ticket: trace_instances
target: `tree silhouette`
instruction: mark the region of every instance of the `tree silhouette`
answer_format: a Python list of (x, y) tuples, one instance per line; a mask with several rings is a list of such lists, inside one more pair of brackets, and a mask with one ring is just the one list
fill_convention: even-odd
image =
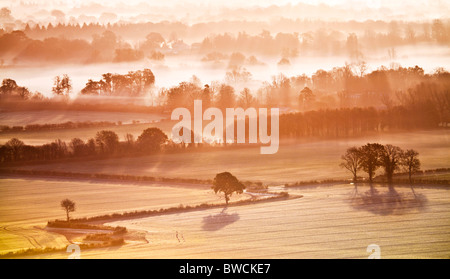
[(314, 100), (315, 97), (311, 89), (307, 87), (305, 87), (300, 91), (299, 98), (299, 103), (302, 108), (305, 109), (307, 105), (308, 104), (313, 100)]
[(118, 136), (115, 132), (111, 131), (104, 130), (97, 132), (95, 140), (96, 143), (100, 148), (101, 153), (108, 153), (110, 154), (114, 152), (119, 144), (119, 140)]
[(238, 103), (239, 101), (239, 105), (243, 107), (245, 109), (250, 107), (255, 104), (255, 99), (248, 88), (244, 88), (240, 93)]
[(401, 160), (401, 164), (408, 172), (409, 178), (409, 182), (412, 183), (412, 174), (420, 170), (420, 166), (421, 164), (419, 159), (418, 158), (419, 153), (413, 149), (409, 149), (404, 152), (402, 157)]
[(70, 220), (69, 212), (70, 213), (75, 211), (75, 202), (72, 201), (68, 199), (63, 199), (60, 204), (62, 208), (66, 211), (67, 221), (68, 223)]
[(229, 201), (230, 197), (233, 193), (241, 194), (245, 188), (245, 186), (234, 176), (230, 173), (228, 172), (224, 172), (216, 175), (213, 182), (213, 186), (212, 188), (216, 194), (219, 192), (223, 192), (225, 196), (225, 199), (227, 206)]
[(381, 163), (385, 171), (386, 176), (389, 183), (391, 183), (394, 172), (399, 169), (402, 157), (403, 157), (403, 153), (402, 148), (388, 144), (383, 147), (383, 151), (380, 154)]
[(341, 158), (344, 162), (341, 163), (340, 166), (345, 168), (350, 171), (353, 175), (353, 181), (356, 182), (357, 178), (357, 172), (362, 166), (362, 155), (361, 150), (356, 147), (352, 147), (346, 150), (346, 152)]
[(382, 164), (381, 160), (380, 159), (380, 155), (384, 150), (384, 149), (383, 145), (376, 143), (369, 143), (361, 147), (362, 161), (362, 169), (369, 174), (369, 181), (372, 182), (375, 172)]
[(216, 106), (224, 110), (227, 108), (233, 108), (235, 104), (235, 93), (234, 88), (228, 85), (224, 84), (220, 86), (217, 103)]
[(142, 133), (137, 139), (137, 145), (138, 143), (140, 149), (147, 152), (155, 152), (160, 150), (161, 145), (167, 142), (168, 138), (167, 136), (161, 129), (153, 127), (154, 128), (149, 128), (145, 129)]
[(52, 91), (55, 95), (64, 96), (68, 96), (72, 88), (72, 83), (68, 75), (66, 74), (65, 73), (62, 77), (60, 76), (56, 76), (54, 80), (54, 87), (52, 87)]
[(12, 139), (5, 143), (5, 147), (9, 149), (11, 152), (11, 159), (15, 161), (20, 159), (22, 155), (24, 147), (24, 142), (16, 138), (12, 138)]
[(18, 86), (15, 80), (9, 79), (3, 79), (2, 84), (0, 87), (0, 97), (11, 97), (26, 100), (30, 98), (31, 94), (27, 88), (25, 87)]

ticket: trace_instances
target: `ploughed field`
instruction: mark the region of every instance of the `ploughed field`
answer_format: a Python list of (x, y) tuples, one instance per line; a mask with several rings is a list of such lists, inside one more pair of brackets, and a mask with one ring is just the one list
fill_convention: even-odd
[[(393, 188), (360, 186), (356, 190), (352, 184), (291, 188), (287, 189), (290, 194), (305, 195), (301, 198), (218, 209), (212, 209), (113, 222), (107, 225), (124, 226), (144, 233), (146, 241), (127, 242), (124, 246), (82, 251), (81, 257), (89, 258), (328, 258), (367, 258), (366, 247), (371, 244), (379, 245), (383, 258), (450, 258), (450, 195), (447, 184), (440, 187), (417, 186), (413, 189), (401, 185)], [(348, 147), (369, 142), (389, 143), (405, 149), (412, 148), (419, 151), (422, 169), (446, 168), (450, 159), (450, 140), (447, 130), (421, 132), (395, 133), (353, 139), (306, 141), (281, 144), (278, 154), (261, 155), (257, 147), (205, 152), (197, 152), (99, 160), (12, 166), (19, 169), (90, 173), (122, 174), (182, 178), (213, 179), (216, 173), (228, 171), (241, 180), (260, 181), (274, 186), (292, 182), (336, 178), (350, 178), (349, 174), (338, 166), (341, 156)], [(208, 185), (199, 185), (168, 183), (139, 183), (92, 180), (71, 180), (67, 178), (22, 177), (0, 176), (0, 253), (29, 248), (64, 247), (70, 244), (65, 237), (45, 229), (46, 221), (66, 217), (59, 204), (62, 199), (69, 198), (76, 202), (77, 210), (72, 217), (81, 217), (117, 213), (128, 211), (174, 207), (180, 204), (191, 205), (223, 202), (222, 196), (215, 195)], [(67, 258), (67, 252), (31, 256), (38, 258)], [(448, 173), (437, 174), (447, 178)]]
[(0, 254), (28, 248), (63, 247), (68, 246), (68, 241), (60, 235), (44, 230), (48, 220), (66, 219), (65, 211), (60, 207), (60, 201), (67, 198), (76, 202), (76, 211), (70, 215), (77, 218), (139, 210), (150, 210), (162, 208), (176, 207), (181, 204), (186, 205), (197, 205), (205, 202), (212, 203), (222, 202), (221, 197), (215, 195), (208, 186), (191, 184), (135, 183), (123, 184), (92, 180), (65, 180), (38, 178), (12, 178), (0, 176)]
[[(302, 194), (302, 198), (232, 207), (225, 209), (220, 208), (112, 222), (106, 225), (125, 226), (129, 229), (143, 231), (148, 242), (130, 243), (120, 247), (96, 249), (81, 251), (81, 258), (367, 258), (371, 253), (366, 251), (369, 245), (374, 244), (380, 246), (381, 258), (450, 258), (450, 193), (448, 187), (416, 186), (412, 189), (405, 186), (394, 187), (361, 185), (356, 188), (352, 184), (307, 186), (288, 189), (290, 194)], [(66, 258), (68, 253), (61, 252), (34, 256), (32, 258)]]

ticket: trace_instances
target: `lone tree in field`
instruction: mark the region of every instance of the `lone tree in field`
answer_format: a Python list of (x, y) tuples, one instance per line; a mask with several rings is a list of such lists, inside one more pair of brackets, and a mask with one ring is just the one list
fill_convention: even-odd
[(230, 173), (228, 172), (224, 172), (216, 175), (213, 182), (213, 186), (212, 188), (216, 194), (219, 192), (223, 192), (225, 196), (226, 204), (227, 206), (231, 195), (235, 192), (240, 195), (246, 187), (234, 176)]
[(357, 172), (362, 166), (362, 155), (361, 150), (356, 147), (350, 147), (352, 148), (348, 148), (346, 152), (341, 158), (344, 162), (341, 163), (340, 166), (347, 169), (348, 170), (353, 174), (353, 181), (356, 182), (357, 178)]
[(384, 146), (383, 150), (380, 154), (381, 163), (385, 171), (385, 174), (389, 183), (391, 183), (394, 172), (399, 169), (402, 157), (403, 157), (403, 150), (399, 147), (388, 144)]
[(69, 223), (70, 219), (69, 213), (75, 211), (75, 203), (72, 201), (68, 199), (65, 199), (61, 201), (61, 206), (66, 212), (67, 220)]
[(412, 183), (412, 174), (420, 170), (420, 166), (421, 164), (419, 159), (418, 158), (419, 153), (413, 149), (409, 149), (404, 152), (402, 157), (401, 160), (401, 164), (408, 172), (409, 178), (409, 182)]
[(372, 182), (375, 172), (381, 165), (380, 155), (384, 150), (384, 149), (383, 145), (376, 143), (369, 143), (361, 147), (362, 161), (361, 165), (363, 170), (368, 173), (369, 177), (369, 181)]

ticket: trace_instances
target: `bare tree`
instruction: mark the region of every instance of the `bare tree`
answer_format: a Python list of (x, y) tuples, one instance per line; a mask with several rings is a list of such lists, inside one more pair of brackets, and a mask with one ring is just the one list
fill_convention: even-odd
[(248, 88), (244, 88), (240, 93), (239, 100), (239, 104), (244, 108), (246, 108), (250, 107), (255, 103), (255, 99)]
[(420, 166), (421, 164), (419, 159), (418, 158), (419, 153), (413, 149), (409, 149), (404, 152), (402, 157), (401, 160), (401, 164), (408, 172), (409, 178), (409, 182), (412, 183), (412, 174), (420, 170)]
[(361, 147), (362, 159), (362, 169), (369, 174), (369, 181), (372, 182), (375, 172), (382, 164), (381, 160), (380, 159), (380, 155), (383, 151), (384, 148), (383, 145), (376, 143), (369, 143)]
[(384, 147), (380, 157), (382, 165), (385, 170), (385, 172), (388, 182), (391, 183), (394, 172), (399, 169), (402, 157), (403, 157), (403, 150), (399, 147), (388, 144), (384, 146)]
[(356, 182), (357, 178), (357, 172), (362, 166), (362, 155), (361, 150), (356, 147), (350, 147), (352, 148), (348, 148), (346, 152), (341, 158), (344, 162), (341, 163), (340, 166), (347, 169), (348, 170), (353, 174), (353, 181)]

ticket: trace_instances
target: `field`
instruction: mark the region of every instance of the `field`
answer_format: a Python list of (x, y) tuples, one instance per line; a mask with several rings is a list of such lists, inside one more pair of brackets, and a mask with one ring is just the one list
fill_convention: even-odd
[(259, 148), (249, 148), (221, 151), (158, 155), (133, 158), (117, 158), (106, 160), (87, 161), (59, 164), (55, 163), (25, 166), (17, 168), (24, 169), (63, 171), (95, 173), (121, 174), (184, 178), (212, 179), (216, 173), (227, 171), (232, 173), (242, 180), (260, 181), (269, 184), (275, 184), (290, 183), (299, 181), (320, 180), (332, 178), (350, 178), (349, 174), (339, 167), (340, 158), (347, 148), (354, 145), (358, 146), (371, 142), (388, 143), (399, 146), (404, 149), (413, 148), (419, 152), (423, 170), (447, 167), (450, 160), (450, 140), (448, 131), (444, 130), (433, 131), (385, 134), (351, 139), (310, 141), (287, 143), (280, 146), (278, 153), (271, 155), (261, 155)]
[[(113, 222), (107, 225), (118, 225), (145, 232), (148, 243), (132, 243), (116, 248), (109, 248), (81, 251), (81, 258), (362, 258), (366, 258), (371, 254), (366, 251), (368, 245), (375, 244), (381, 248), (381, 258), (450, 258), (450, 214), (450, 195), (448, 188), (416, 187), (412, 189), (408, 187), (397, 187), (390, 189), (377, 185), (372, 189), (368, 186), (359, 186), (356, 191), (352, 184), (327, 186), (301, 187), (288, 190), (292, 194), (302, 194), (303, 198), (259, 204), (231, 207), (227, 209), (215, 209)], [(35, 256), (31, 258), (67, 258), (68, 253), (61, 252)]]
[[(308, 186), (289, 188), (289, 193), (303, 195), (302, 198), (288, 200), (203, 210), (136, 219), (112, 221), (106, 225), (123, 226), (144, 236), (146, 241), (129, 241), (123, 246), (81, 251), (84, 258), (367, 258), (366, 248), (370, 244), (380, 245), (382, 258), (450, 258), (450, 190), (447, 185), (439, 187), (417, 186), (413, 189), (403, 186), (388, 187), (378, 185), (374, 188), (361, 185), (356, 188), (350, 184)], [(90, 161), (27, 165), (13, 168), (32, 170), (46, 170), (70, 172), (140, 175), (162, 177), (212, 179), (217, 172), (230, 171), (241, 180), (260, 181), (274, 189), (285, 190), (280, 185), (291, 182), (341, 178), (348, 179), (350, 175), (338, 166), (340, 157), (349, 146), (360, 145), (370, 142), (390, 143), (406, 149), (413, 148), (419, 151), (423, 170), (448, 167), (450, 141), (446, 130), (424, 132), (394, 133), (352, 139), (285, 142), (275, 155), (261, 155), (258, 148), (244, 148), (221, 151), (184, 153)], [(45, 228), (46, 221), (66, 217), (58, 203), (65, 198), (73, 199), (78, 205), (74, 217), (85, 217), (129, 211), (165, 208), (183, 205), (196, 205), (204, 202), (215, 203), (223, 202), (223, 197), (214, 194), (208, 185), (165, 183), (139, 183), (81, 179), (37, 177), (3, 176), (0, 180), (0, 254), (25, 248), (66, 247), (69, 243), (66, 237)], [(36, 258), (67, 258), (67, 252), (57, 252), (32, 256)], [(436, 179), (435, 174), (425, 174), (424, 178)], [(446, 179), (449, 173), (439, 174), (438, 179)], [(232, 201), (239, 197), (233, 196)]]
[[(40, 145), (51, 142), (58, 139), (68, 142), (75, 137), (85, 140), (95, 137), (96, 133), (101, 130), (111, 130), (117, 133), (120, 140), (124, 140), (126, 133), (133, 134), (136, 138), (141, 134), (144, 129), (151, 127), (158, 127), (168, 134), (170, 133), (173, 125), (172, 121), (164, 121), (150, 124), (151, 122), (158, 121), (167, 116), (156, 114), (121, 112), (103, 112), (81, 111), (58, 111), (54, 110), (48, 111), (44, 111), (6, 112), (1, 112), (0, 117), (0, 125), (15, 126), (23, 126), (31, 124), (49, 124), (64, 123), (69, 121), (74, 122), (85, 122), (89, 121), (96, 122), (105, 121), (118, 123), (120, 120), (123, 124), (105, 127), (94, 127), (58, 130), (48, 130), (21, 132), (8, 132), (0, 133), (0, 144), (3, 144), (12, 138), (18, 138), (26, 144), (33, 145)], [(139, 123), (133, 122), (134, 121), (139, 121)]]
[(62, 199), (69, 198), (76, 202), (76, 211), (71, 215), (75, 218), (114, 213), (118, 212), (176, 207), (180, 204), (188, 205), (194, 205), (206, 202), (221, 202), (223, 198), (217, 195), (205, 185), (165, 184), (123, 184), (107, 183), (99, 181), (67, 181), (55, 179), (23, 178), (12, 178), (0, 177), (0, 254), (25, 248), (58, 247), (64, 247), (68, 245), (67, 240), (62, 236), (43, 230), (48, 220), (65, 219), (65, 213), (59, 204)]
[(124, 124), (128, 124), (134, 121), (138, 121), (142, 123), (147, 123), (165, 118), (162, 115), (156, 114), (121, 112), (82, 111), (60, 110), (38, 110), (34, 111), (3, 111), (0, 115), (0, 125), (17, 126), (36, 124), (54, 124), (68, 122), (106, 121), (111, 122), (116, 122), (120, 121)]

